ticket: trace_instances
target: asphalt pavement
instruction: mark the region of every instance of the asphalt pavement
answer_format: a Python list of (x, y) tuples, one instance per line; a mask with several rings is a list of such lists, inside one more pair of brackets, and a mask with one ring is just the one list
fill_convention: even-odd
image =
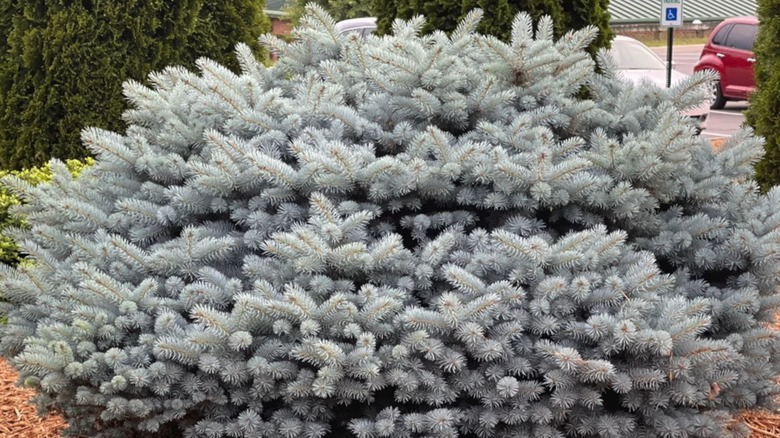
[[(707, 129), (701, 134), (710, 137), (721, 137), (733, 135), (740, 127), (744, 121), (744, 117), (742, 113), (748, 106), (748, 101), (729, 101), (723, 110), (712, 110), (710, 114)], [(697, 62), (703, 46), (701, 45), (687, 45), (683, 46), (673, 46), (673, 52), (674, 68), (683, 73), (692, 74), (694, 66)], [(666, 60), (667, 56), (667, 46), (650, 48), (663, 59)]]

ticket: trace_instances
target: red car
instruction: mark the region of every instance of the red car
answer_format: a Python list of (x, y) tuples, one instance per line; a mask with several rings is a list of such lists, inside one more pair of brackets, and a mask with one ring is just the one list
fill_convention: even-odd
[(700, 58), (694, 68), (694, 72), (712, 70), (719, 74), (720, 80), (715, 84), (713, 94), (712, 109), (722, 109), (728, 100), (746, 100), (748, 96), (755, 88), (755, 79), (753, 65), (756, 61), (753, 48), (758, 28), (758, 19), (754, 17), (737, 17), (727, 19), (718, 25), (711, 33), (708, 41), (703, 48)]

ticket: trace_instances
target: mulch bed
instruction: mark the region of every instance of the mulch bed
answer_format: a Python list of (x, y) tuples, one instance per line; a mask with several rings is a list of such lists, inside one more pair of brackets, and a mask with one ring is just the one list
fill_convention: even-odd
[(741, 418), (751, 430), (751, 438), (780, 438), (780, 414), (765, 412), (746, 412), (742, 414)]
[(718, 152), (721, 148), (726, 139), (727, 138), (717, 138), (710, 140), (714, 149)]
[[(27, 402), (35, 394), (32, 390), (15, 386), (18, 376), (5, 360), (0, 359), (0, 414), (0, 437), (7, 438), (52, 438), (59, 437), (62, 430), (67, 426), (64, 420), (56, 415), (49, 415), (43, 418), (38, 416), (35, 408)], [(780, 414), (765, 412), (746, 412), (741, 416), (752, 432), (751, 438), (780, 438)], [(717, 149), (721, 146), (723, 139), (714, 139), (713, 146)]]
[(61, 417), (56, 415), (49, 415), (43, 418), (38, 416), (36, 408), (27, 402), (34, 394), (33, 390), (15, 386), (18, 375), (5, 360), (0, 360), (0, 437), (7, 438), (52, 438), (59, 437), (61, 432), (67, 425)]

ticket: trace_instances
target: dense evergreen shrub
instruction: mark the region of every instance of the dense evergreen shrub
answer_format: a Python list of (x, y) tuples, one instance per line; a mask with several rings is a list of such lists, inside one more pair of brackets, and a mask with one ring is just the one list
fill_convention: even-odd
[(441, 32), (419, 38), (423, 20), (396, 23), (393, 37), (338, 37), (323, 10), (314, 6), (291, 43), (263, 37), (281, 56), (274, 68), (264, 68), (244, 45), (239, 46), (240, 76), (204, 58), (197, 74), (174, 66), (151, 76), (151, 89), (131, 80), (124, 88), (133, 108), (124, 115), (130, 124), (125, 135), (89, 128), (82, 138), (99, 159), (76, 180), (55, 160), (53, 183), (33, 186), (11, 177), (5, 180), (28, 203), (16, 208), (32, 227), (19, 238), (35, 264), (3, 269), (0, 281), (12, 302), (0, 347), (38, 394), (38, 403), (60, 408), (74, 431), (93, 436), (279, 437), (745, 437), (747, 428), (730, 422), (738, 411), (772, 406), (778, 391), (778, 334), (768, 326), (778, 306), (780, 191), (761, 196), (750, 176), (761, 151), (761, 141), (744, 132), (730, 139), (717, 154), (678, 111), (700, 104), (711, 77), (697, 76), (671, 89), (624, 84), (602, 53), (599, 74), (585, 49), (597, 32), (592, 27), (554, 41), (552, 20), (544, 18), (534, 31), (529, 15), (517, 15), (509, 44), (475, 32), (480, 14), (472, 11), (450, 37)]
[(146, 1), (134, 0), (73, 1), (45, 0), (0, 0), (0, 122), (0, 169), (19, 169), (41, 165), (53, 157), (64, 159), (85, 157), (88, 153), (80, 141), (79, 132), (85, 126), (97, 126), (114, 130), (124, 129), (120, 116), (125, 107), (121, 91), (122, 83), (128, 78), (143, 79), (151, 72), (170, 64), (193, 66), (198, 57), (207, 56), (234, 68), (238, 68), (232, 53), (235, 44), (242, 41), (254, 46), (261, 57), (257, 37), (269, 30), (270, 24), (263, 12), (263, 0), (227, 0), (219, 1), (187, 0)]
[(780, 69), (778, 65), (780, 61), (780, 15), (778, 11), (780, 0), (759, 0), (757, 11), (760, 23), (757, 38), (754, 47), (755, 56), (758, 61), (754, 66), (757, 89), (750, 96), (750, 104), (745, 113), (747, 123), (755, 129), (757, 135), (763, 136), (766, 140), (765, 147), (766, 153), (762, 160), (756, 165), (756, 173), (755, 178), (765, 191), (780, 183), (780, 106), (778, 106), (778, 96), (780, 96)]

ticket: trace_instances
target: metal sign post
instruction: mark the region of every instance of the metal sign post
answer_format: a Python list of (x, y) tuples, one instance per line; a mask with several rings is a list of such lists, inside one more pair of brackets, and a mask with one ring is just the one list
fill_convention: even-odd
[(671, 76), (673, 57), (673, 48), (674, 28), (683, 26), (683, 0), (662, 0), (661, 15), (660, 26), (668, 28), (667, 49), (666, 84), (667, 88), (671, 87)]

